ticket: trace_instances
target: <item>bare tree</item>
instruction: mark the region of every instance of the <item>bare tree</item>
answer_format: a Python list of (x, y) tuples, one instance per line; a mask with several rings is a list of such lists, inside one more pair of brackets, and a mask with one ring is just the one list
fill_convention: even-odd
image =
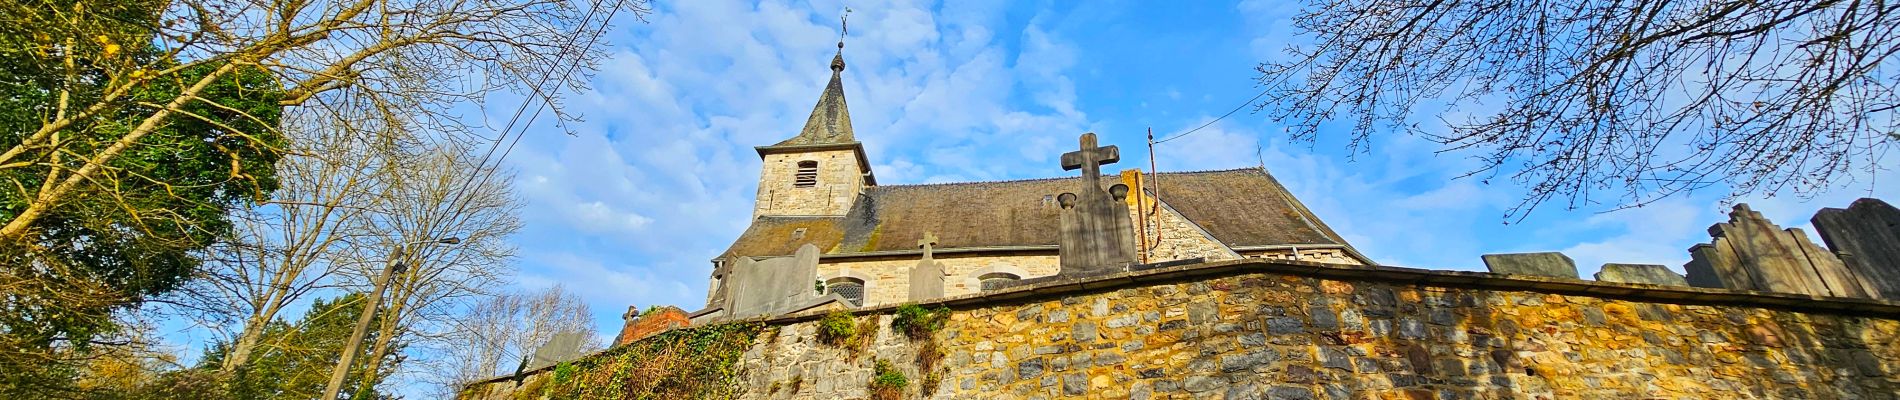
[[(407, 247), (395, 256), (404, 270), (392, 276), (375, 343), (369, 346), (359, 371), (372, 377), (389, 372), (377, 370), (378, 362), (396, 351), (389, 345), (398, 338), (414, 343), (435, 340), (448, 331), (457, 303), (490, 295), (508, 273), (514, 249), (504, 239), (519, 228), (517, 213), (520, 203), (511, 193), (510, 176), (467, 145), (447, 141), (432, 143), (425, 152), (391, 166), (390, 187), (376, 202), (368, 229), (378, 234), (357, 242), (354, 248), (362, 260), (390, 259), (390, 252), (406, 244), (451, 237), (459, 238), (460, 244)], [(368, 285), (381, 263), (359, 265), (363, 284)]]
[[(60, 94), (56, 112), (47, 113), (35, 130), (17, 133), (19, 141), (0, 151), (0, 168), (43, 170), (45, 185), (6, 188), (27, 203), (0, 225), (0, 239), (16, 239), (27, 234), (41, 217), (89, 187), (112, 188), (117, 180), (141, 178), (108, 173), (116, 160), (165, 125), (179, 118), (221, 124), (220, 120), (190, 112), (191, 106), (212, 101), (201, 95), (228, 76), (259, 70), (281, 83), (281, 106), (303, 106), (345, 88), (384, 114), (407, 114), (413, 119), (451, 127), (463, 126), (458, 116), (448, 113), (449, 106), (479, 102), (491, 92), (505, 88), (545, 99), (561, 115), (554, 94), (585, 84), (584, 74), (567, 74), (575, 65), (590, 68), (605, 54), (594, 40), (619, 11), (648, 12), (644, 0), (330, 0), (271, 2), (220, 0), (183, 0), (159, 3), (157, 26), (140, 27), (153, 35), (126, 34), (118, 27), (82, 23), (124, 16), (99, 14), (84, 2), (45, 14), (44, 21), (27, 21), (45, 30), (33, 44), (70, 57), (40, 69), (53, 72), (89, 67), (102, 72), (104, 85), (83, 97)], [(78, 131), (107, 116), (130, 121), (124, 133), (100, 142), (74, 146)], [(161, 54), (141, 60), (123, 59), (122, 46), (144, 46), (147, 39)], [(175, 84), (176, 92), (160, 99), (148, 98), (146, 88), (158, 83)], [(249, 137), (259, 133), (225, 125), (230, 136)], [(224, 111), (247, 113), (225, 106)]]
[[(1337, 118), (1353, 121), (1352, 145), (1355, 152), (1377, 128), (1400, 128), (1445, 144), (1445, 151), (1471, 154), (1483, 164), (1465, 176), (1507, 177), (1530, 191), (1509, 213), (1519, 216), (1552, 199), (1564, 199), (1570, 208), (1604, 205), (1639, 206), (1664, 197), (1721, 184), (1733, 196), (1787, 192), (1805, 195), (1851, 181), (1854, 174), (1878, 172), (1880, 159), (1896, 142), (1900, 40), (1900, 3), (1821, 0), (1754, 2), (1655, 0), (1617, 1), (1557, 1), (1330, 0), (1314, 2), (1294, 18), (1296, 27), (1312, 35), (1312, 43), (1291, 46), (1288, 58), (1258, 66), (1267, 96), (1255, 106), (1293, 127), (1295, 138), (1312, 139), (1324, 124)], [(1418, 103), (1436, 100), (1465, 104), (1471, 118), (1451, 120), (1449, 132), (1435, 132), (1410, 123)]]
[[(407, 132), (434, 132), (467, 142), (484, 121), (467, 119), (455, 111), (482, 106), (492, 93), (513, 92), (551, 106), (555, 115), (565, 120), (558, 94), (578, 88), (605, 53), (598, 36), (617, 18), (648, 13), (646, 0), (326, 0), (261, 2), (224, 0), (36, 0), (0, 3), (0, 55), (6, 117), (0, 143), (0, 200), (0, 309), (0, 334), (0, 368), (75, 363), (95, 333), (108, 331), (111, 312), (175, 289), (198, 267), (197, 255), (240, 223), (224, 213), (269, 198), (275, 179), (255, 172), (271, 171), (280, 154), (299, 152), (318, 144), (284, 140), (279, 114), (330, 113), (329, 121), (372, 121), (319, 133), (352, 135), (369, 143), (402, 145)], [(281, 262), (226, 289), (249, 289), (251, 317), (268, 315), (319, 280)], [(8, 373), (0, 379), (0, 393), (44, 391), (26, 384), (58, 383), (59, 378), (20, 380)], [(262, 262), (257, 253), (283, 249), (248, 249), (250, 262)]]
[[(235, 317), (239, 322), (219, 371), (227, 375), (247, 363), (265, 328), (286, 307), (304, 302), (306, 295), (336, 286), (332, 276), (345, 265), (359, 265), (365, 261), (354, 259), (346, 247), (355, 240), (371, 235), (366, 222), (375, 200), (387, 189), (383, 178), (389, 157), (402, 155), (370, 141), (376, 137), (349, 133), (354, 124), (317, 112), (307, 112), (290, 119), (285, 127), (296, 146), (276, 167), (281, 186), (266, 205), (237, 212), (233, 237), (213, 247), (197, 286), (183, 296), (183, 301), (209, 302), (204, 308)], [(214, 329), (224, 328), (223, 324), (212, 323)]]
[(478, 300), (466, 305), (447, 327), (452, 328), (441, 337), (446, 338), (431, 361), (435, 366), (427, 378), (446, 394), (452, 394), (471, 381), (509, 374), (538, 348), (562, 333), (578, 333), (588, 340), (582, 343), (582, 352), (599, 349), (597, 331), (590, 317), (592, 313), (584, 300), (558, 286), (536, 291), (507, 293)]

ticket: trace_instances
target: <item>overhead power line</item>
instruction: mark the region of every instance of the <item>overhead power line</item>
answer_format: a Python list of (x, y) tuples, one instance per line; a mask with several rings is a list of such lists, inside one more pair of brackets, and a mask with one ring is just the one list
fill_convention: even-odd
[[(477, 172), (484, 169), (503, 141), (509, 142), (507, 148), (502, 150), (500, 157), (494, 159), (496, 167), (482, 174), (481, 184), (486, 185), (500, 165), (511, 153), (531, 125), (545, 109), (545, 100), (542, 107), (535, 107), (534, 113), (530, 114), (520, 133), (515, 133), (512, 141), (508, 137), (527, 109), (537, 98), (545, 99), (553, 95), (543, 93), (542, 87), (554, 77), (561, 67), (557, 66), (529, 87), (531, 92), (524, 98), (491, 146), (476, 165)], [(603, 3), (603, 0), (595, 0), (581, 22), (575, 26), (575, 35), (569, 35), (567, 45), (556, 54), (555, 59), (568, 58), (569, 51), (576, 49), (573, 45), (580, 37), (581, 29), (587, 26)], [(455, 213), (463, 212), (469, 204), (464, 202), (469, 185), (475, 178), (474, 173), (466, 177), (456, 192), (456, 197), (449, 208)], [(613, 7), (597, 29), (589, 35), (586, 44), (578, 49), (591, 48), (610, 25), (614, 16), (620, 11), (620, 7)], [(565, 81), (572, 72), (577, 69), (584, 55), (576, 54), (566, 70), (560, 72), (560, 80)], [(587, 50), (579, 50), (583, 53)]]
[(1256, 101), (1268, 92), (1263, 90), (1262, 92), (1219, 117), (1205, 123), (1195, 128), (1168, 137), (1154, 142), (1156, 144), (1168, 142), (1188, 135), (1196, 132), (1228, 117)]

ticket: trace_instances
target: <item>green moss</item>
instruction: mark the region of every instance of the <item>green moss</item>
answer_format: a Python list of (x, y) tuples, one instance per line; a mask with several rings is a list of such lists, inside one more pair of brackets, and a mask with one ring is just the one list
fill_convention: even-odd
[(530, 378), (524, 382), (520, 388), (514, 391), (512, 397), (516, 400), (529, 400), (540, 399), (545, 392), (548, 379)]
[(575, 371), (574, 365), (568, 362), (560, 362), (553, 371), (554, 374), (553, 379), (556, 384), (565, 382), (574, 375)]
[(925, 396), (934, 395), (941, 384), (943, 377), (942, 373), (936, 372), (928, 372), (925, 376), (921, 386), (921, 390)]
[(865, 252), (874, 251), (881, 239), (882, 229), (882, 225), (880, 224), (875, 226), (871, 234), (859, 252)]
[(949, 309), (942, 307), (928, 309), (918, 305), (908, 304), (897, 307), (895, 315), (891, 323), (893, 330), (902, 332), (908, 337), (914, 340), (928, 339), (933, 334), (942, 328), (950, 313)]
[(880, 359), (875, 361), (873, 378), (868, 386), (872, 399), (895, 399), (900, 397), (904, 387), (908, 385), (908, 379), (899, 371), (887, 361)]
[(850, 313), (840, 310), (829, 313), (818, 322), (816, 335), (819, 341), (833, 346), (845, 346), (853, 342), (856, 338), (855, 319)]

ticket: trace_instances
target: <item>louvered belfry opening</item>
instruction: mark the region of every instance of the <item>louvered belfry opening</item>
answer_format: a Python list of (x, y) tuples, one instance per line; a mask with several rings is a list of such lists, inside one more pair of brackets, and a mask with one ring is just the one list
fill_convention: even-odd
[(798, 161), (797, 168), (795, 173), (794, 186), (800, 188), (812, 187), (816, 186), (818, 166), (817, 161)]

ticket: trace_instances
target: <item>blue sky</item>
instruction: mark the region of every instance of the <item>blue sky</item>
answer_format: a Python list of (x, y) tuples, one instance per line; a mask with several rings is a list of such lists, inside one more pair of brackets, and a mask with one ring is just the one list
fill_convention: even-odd
[[(514, 286), (529, 290), (559, 284), (589, 300), (604, 335), (612, 335), (626, 306), (673, 305), (692, 310), (704, 305), (710, 260), (747, 225), (760, 165), (752, 148), (795, 135), (827, 80), (843, 2), (662, 2), (643, 23), (624, 18), (610, 35), (613, 55), (593, 78), (592, 92), (570, 94), (569, 111), (585, 117), (568, 136), (548, 123), (533, 129), (508, 160), (519, 172), (515, 184), (525, 204)], [(881, 184), (897, 184), (1064, 176), (1055, 159), (1084, 131), (1098, 132), (1105, 143), (1122, 146), (1124, 168), (1145, 167), (1144, 133), (1151, 126), (1159, 137), (1199, 126), (1258, 94), (1253, 67), (1299, 38), (1286, 20), (1297, 4), (1273, 1), (1152, 3), (1123, 1), (1057, 2), (973, 0), (941, 4), (925, 2), (853, 3), (843, 80), (858, 139), (865, 144)], [(1618, 212), (1545, 206), (1522, 222), (1505, 224), (1504, 212), (1527, 192), (1522, 186), (1454, 178), (1473, 166), (1466, 153), (1435, 154), (1436, 145), (1414, 137), (1377, 132), (1369, 152), (1348, 155), (1341, 131), (1324, 132), (1316, 143), (1289, 142), (1284, 129), (1250, 108), (1156, 150), (1162, 171), (1240, 168), (1262, 164), (1364, 254), (1386, 265), (1482, 271), (1481, 253), (1561, 250), (1574, 258), (1586, 278), (1605, 262), (1665, 264), (1680, 271), (1690, 245), (1707, 240), (1706, 227), (1726, 219), (1721, 187)], [(1808, 199), (1789, 197), (1739, 199), (1786, 227), (1805, 227), (1812, 212), (1868, 196), (1900, 199), (1900, 186), (1867, 177)], [(1420, 115), (1421, 123), (1437, 123), (1436, 115)], [(505, 121), (505, 108), (487, 117)]]

